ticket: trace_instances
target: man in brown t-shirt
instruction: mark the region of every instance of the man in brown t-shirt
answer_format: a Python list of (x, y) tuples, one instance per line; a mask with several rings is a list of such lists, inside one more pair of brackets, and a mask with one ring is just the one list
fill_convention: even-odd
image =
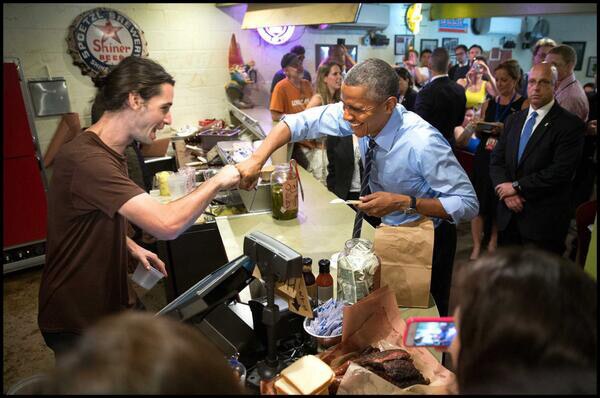
[[(270, 109), (273, 121), (278, 121), (285, 114), (294, 114), (304, 111), (313, 94), (312, 84), (303, 78), (303, 69), (300, 61), (297, 55), (293, 53), (287, 53), (282, 57), (281, 66), (286, 76), (286, 78), (277, 83), (272, 94), (270, 104)], [(305, 140), (294, 145), (292, 156), (302, 168), (309, 169), (309, 163), (308, 159), (300, 147), (310, 150), (314, 148), (316, 144), (314, 140)]]
[(47, 344), (58, 356), (73, 345), (82, 331), (102, 317), (130, 307), (127, 284), (128, 255), (148, 268), (153, 265), (167, 277), (164, 264), (157, 255), (139, 246), (126, 235), (127, 220), (160, 239), (173, 239), (193, 224), (220, 190), (238, 186), (239, 174), (234, 166), (225, 166), (220, 173), (186, 196), (167, 204), (161, 204), (128, 178), (125, 148), (134, 140), (149, 145), (156, 137), (156, 132), (171, 122), (170, 108), (173, 101), (174, 80), (160, 65), (148, 59), (137, 57), (128, 57), (115, 67), (105, 78), (96, 98), (105, 110), (100, 120), (61, 149), (55, 160), (53, 176), (48, 192), (48, 223), (47, 254), (40, 287), (38, 324)]

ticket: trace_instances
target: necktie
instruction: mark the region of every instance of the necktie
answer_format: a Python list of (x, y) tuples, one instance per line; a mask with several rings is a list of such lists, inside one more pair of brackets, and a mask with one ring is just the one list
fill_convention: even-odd
[(533, 131), (533, 127), (535, 124), (536, 118), (538, 114), (534, 110), (531, 114), (525, 125), (520, 138), (518, 152), (517, 164), (519, 163), (527, 143), (531, 136)]
[[(368, 148), (367, 152), (365, 156), (365, 163), (363, 173), (363, 177), (361, 185), (360, 196), (364, 196), (368, 194), (369, 190), (369, 177), (373, 160), (374, 150), (377, 144), (373, 138), (369, 138)], [(354, 225), (353, 233), (352, 238), (359, 238), (361, 233), (362, 224), (364, 213), (359, 210), (356, 215)]]

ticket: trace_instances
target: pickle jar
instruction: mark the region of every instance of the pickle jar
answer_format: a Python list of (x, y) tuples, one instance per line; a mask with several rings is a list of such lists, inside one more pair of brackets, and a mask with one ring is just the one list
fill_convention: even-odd
[(374, 290), (375, 274), (380, 264), (379, 260), (374, 251), (372, 242), (366, 239), (355, 238), (346, 241), (344, 249), (339, 256), (337, 264), (337, 299), (343, 301), (347, 304), (354, 304), (358, 301), (366, 296)]
[(297, 217), (298, 209), (298, 180), (294, 169), (289, 164), (285, 163), (276, 165), (271, 177), (272, 216), (276, 219), (281, 220), (289, 220)]

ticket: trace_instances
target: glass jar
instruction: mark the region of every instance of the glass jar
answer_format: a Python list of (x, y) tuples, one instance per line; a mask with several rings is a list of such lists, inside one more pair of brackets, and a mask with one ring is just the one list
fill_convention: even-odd
[(355, 238), (346, 241), (344, 249), (339, 256), (337, 264), (337, 299), (343, 301), (347, 304), (353, 304), (366, 296), (374, 290), (374, 276), (376, 271), (379, 266), (379, 260), (374, 252), (373, 243), (366, 239)]
[(276, 165), (271, 177), (272, 216), (276, 219), (281, 220), (289, 220), (297, 217), (298, 209), (298, 181), (295, 171), (288, 163)]

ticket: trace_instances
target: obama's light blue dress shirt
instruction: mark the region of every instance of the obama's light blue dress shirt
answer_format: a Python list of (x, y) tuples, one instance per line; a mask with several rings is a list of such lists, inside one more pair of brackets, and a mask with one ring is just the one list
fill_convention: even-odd
[[(439, 131), (415, 113), (406, 110), (402, 105), (398, 104), (384, 127), (375, 138), (377, 144), (369, 180), (371, 192), (381, 191), (414, 196), (418, 198), (438, 198), (446, 212), (451, 216), (451, 222), (456, 223), (470, 220), (478, 214), (479, 204), (473, 187), (467, 175), (458, 162), (446, 140)], [(353, 134), (349, 123), (343, 119), (343, 103), (338, 103), (312, 108), (296, 114), (285, 115), (281, 120), (290, 128), (293, 142), (320, 137), (324, 135), (345, 136)], [(400, 212), (392, 212), (381, 218), (384, 223), (390, 225), (400, 225), (414, 221), (421, 217), (417, 214), (409, 215)], [(368, 137), (361, 137), (359, 143), (362, 161), (368, 148)], [(440, 218), (432, 218), (436, 227), (442, 222)]]

